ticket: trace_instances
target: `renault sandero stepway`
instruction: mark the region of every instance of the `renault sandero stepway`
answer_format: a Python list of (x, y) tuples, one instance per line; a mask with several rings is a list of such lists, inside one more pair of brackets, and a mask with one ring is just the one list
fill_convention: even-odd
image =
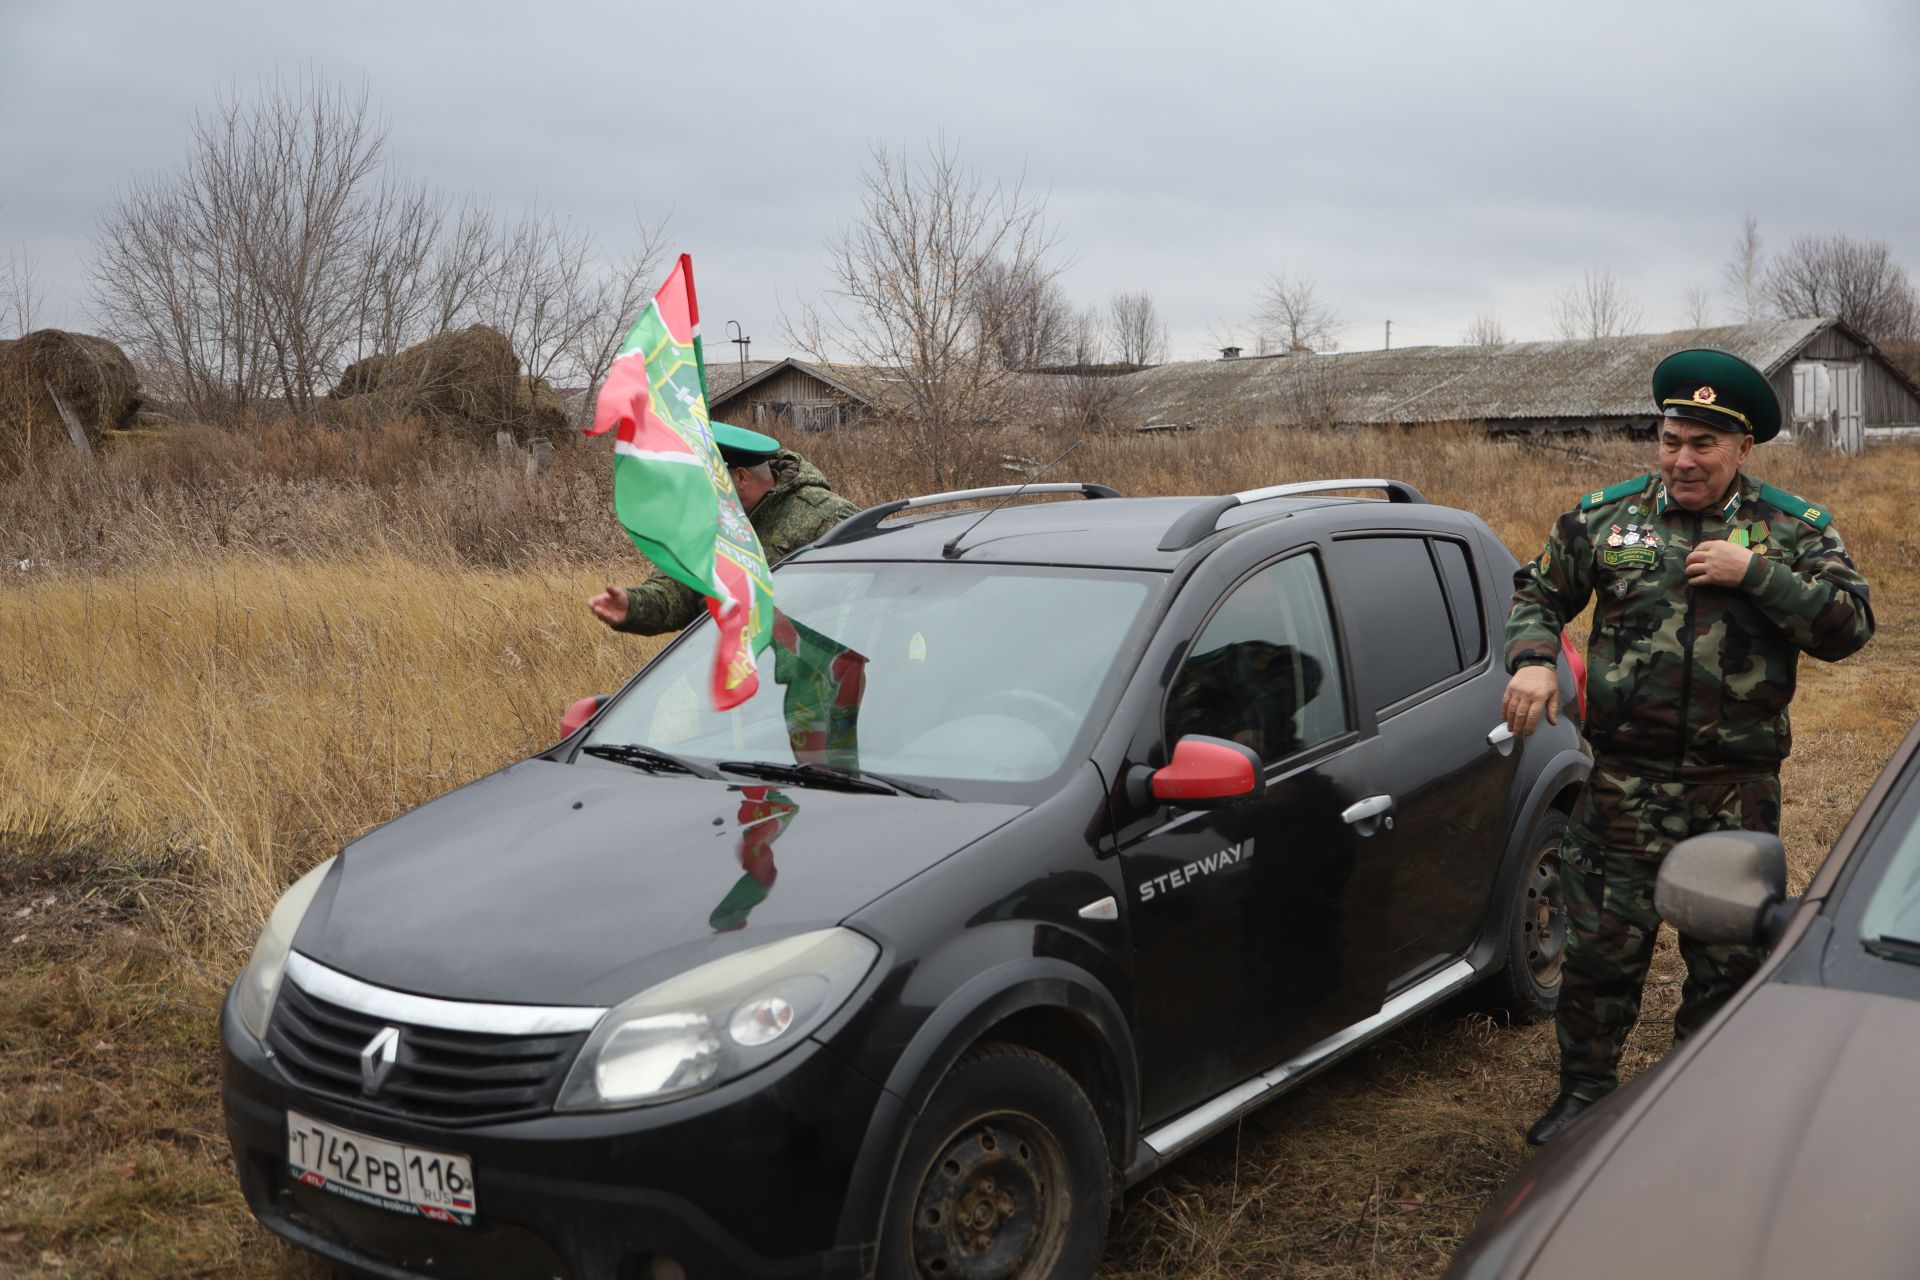
[(1516, 564), (1483, 522), (1387, 480), (1331, 480), (1215, 497), (1124, 498), (1091, 483), (981, 490), (896, 501), (855, 515), (775, 570), (776, 615), (753, 698), (721, 713), (707, 694), (713, 632), (694, 626), (613, 695), (579, 705), (558, 745), (441, 797), (356, 840), (287, 890), (224, 1006), (225, 1116), (245, 1199), (269, 1229), (323, 1256), (384, 1277), (1085, 1277), (1095, 1268), (1118, 1192), (1385, 1029), (1475, 984), (1522, 1019), (1549, 1013), (1560, 985), (1560, 835), (1591, 764), (1575, 728), (1581, 695), (1568, 658), (1561, 721), (1517, 742), (1502, 724), (1499, 632)]

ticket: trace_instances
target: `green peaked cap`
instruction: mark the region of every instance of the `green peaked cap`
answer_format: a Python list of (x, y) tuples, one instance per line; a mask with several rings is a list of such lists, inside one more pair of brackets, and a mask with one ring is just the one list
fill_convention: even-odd
[(1781, 410), (1774, 388), (1761, 371), (1734, 354), (1717, 348), (1692, 348), (1675, 352), (1661, 361), (1652, 375), (1653, 400), (1664, 414), (1680, 416), (1720, 430), (1751, 433), (1756, 443), (1770, 441), (1780, 430)]
[(771, 458), (780, 450), (780, 444), (776, 439), (753, 431), (722, 422), (715, 421), (710, 424), (715, 443), (728, 465), (751, 465)]

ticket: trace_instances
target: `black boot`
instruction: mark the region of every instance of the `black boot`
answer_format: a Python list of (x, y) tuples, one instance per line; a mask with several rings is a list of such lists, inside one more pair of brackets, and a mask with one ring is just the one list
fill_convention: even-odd
[(1590, 1106), (1592, 1102), (1562, 1091), (1541, 1118), (1527, 1131), (1526, 1140), (1532, 1146), (1542, 1146), (1565, 1128)]

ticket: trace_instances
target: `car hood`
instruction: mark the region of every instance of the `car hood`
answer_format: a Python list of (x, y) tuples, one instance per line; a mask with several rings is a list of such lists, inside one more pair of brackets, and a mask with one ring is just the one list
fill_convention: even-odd
[(1024, 811), (1018, 806), (956, 802), (660, 775), (595, 762), (574, 765), (536, 759), (517, 764), (423, 805), (346, 847), (298, 929), (294, 949), (328, 966), (382, 987), (445, 998), (510, 1003), (610, 1005), (708, 959), (803, 930), (829, 926)]
[(1911, 1274), (1920, 1255), (1920, 1217), (1906, 1207), (1910, 1189), (1920, 1181), (1920, 1140), (1911, 1121), (1914, 1063), (1920, 1060), (1920, 1001), (1833, 989), (1769, 983), (1752, 994), (1665, 1083), (1580, 1187), (1566, 1186), (1573, 1203), (1532, 1260), (1528, 1275), (1562, 1277), (1615, 1277), (1623, 1267), (1677, 1275), (1775, 1280), (1844, 1272), (1851, 1275)]

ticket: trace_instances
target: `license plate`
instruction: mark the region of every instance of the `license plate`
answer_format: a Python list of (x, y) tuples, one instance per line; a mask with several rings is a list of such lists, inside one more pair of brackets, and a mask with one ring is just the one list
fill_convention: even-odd
[(287, 1112), (287, 1158), (291, 1173), (299, 1182), (370, 1205), (456, 1225), (471, 1225), (476, 1211), (472, 1167), (468, 1157), (394, 1143), (309, 1118), (291, 1110)]

